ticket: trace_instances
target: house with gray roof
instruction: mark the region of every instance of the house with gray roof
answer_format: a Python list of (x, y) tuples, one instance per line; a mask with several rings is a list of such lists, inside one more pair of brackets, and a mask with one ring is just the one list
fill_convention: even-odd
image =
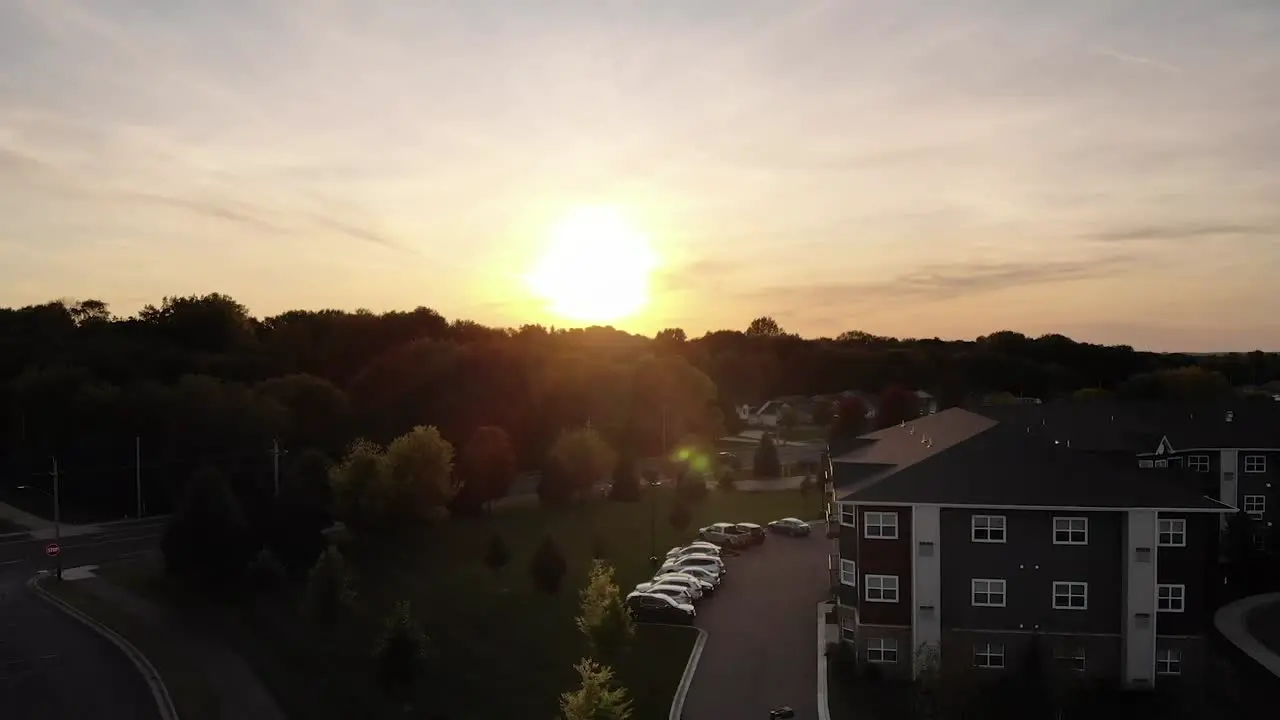
[(856, 649), (859, 663), (877, 665), (889, 674), (911, 677), (920, 671), (924, 657), (936, 657), (940, 664), (993, 675), (1015, 664), (1033, 648), (1040, 648), (1061, 672), (1084, 677), (1112, 679), (1131, 687), (1146, 687), (1199, 672), (1205, 662), (1205, 638), (1212, 608), (1207, 591), (1216, 576), (1219, 518), (1237, 508), (1185, 485), (1080, 447), (1018, 416), (1011, 420), (954, 408), (862, 436), (854, 447), (830, 459), (832, 572), (843, 641)]

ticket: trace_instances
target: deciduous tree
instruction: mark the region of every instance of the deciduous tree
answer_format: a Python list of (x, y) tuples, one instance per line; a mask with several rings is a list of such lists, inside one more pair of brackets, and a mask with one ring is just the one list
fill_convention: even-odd
[(329, 547), (320, 556), (308, 574), (308, 580), (303, 606), (304, 613), (314, 622), (321, 625), (330, 625), (339, 620), (351, 607), (356, 597), (351, 577), (341, 552), (336, 547)]
[(205, 468), (190, 480), (184, 501), (167, 526), (161, 543), (167, 572), (216, 586), (222, 586), (239, 576), (256, 554), (260, 546), (253, 538), (238, 501), (222, 476), (214, 470)]
[(453, 447), (434, 426), (416, 426), (409, 432), (395, 439), (388, 447), (384, 456), (388, 499), (396, 513), (413, 522), (421, 522), (432, 518), (439, 509), (447, 503), (452, 494)]
[(587, 492), (598, 483), (606, 479), (612, 470), (615, 457), (613, 451), (596, 430), (590, 427), (581, 427), (564, 431), (557, 440), (550, 453), (551, 459), (561, 478), (568, 486), (570, 497), (578, 497)]
[(513, 483), (516, 473), (516, 457), (506, 431), (498, 426), (485, 426), (477, 429), (463, 448), (456, 470), (457, 490), (449, 509), (456, 515), (473, 516), (485, 505), (505, 496)]
[(899, 424), (919, 417), (919, 401), (914, 393), (897, 384), (886, 389), (881, 395), (879, 401), (878, 419), (879, 427), (884, 428)]

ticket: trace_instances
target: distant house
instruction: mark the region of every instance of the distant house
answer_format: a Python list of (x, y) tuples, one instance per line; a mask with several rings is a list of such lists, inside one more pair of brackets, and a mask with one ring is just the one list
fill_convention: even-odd
[(755, 409), (748, 405), (739, 406), (739, 417), (751, 427), (777, 427), (784, 408), (789, 408), (797, 414), (799, 424), (812, 424), (816, 402), (805, 396), (787, 396), (768, 401)]

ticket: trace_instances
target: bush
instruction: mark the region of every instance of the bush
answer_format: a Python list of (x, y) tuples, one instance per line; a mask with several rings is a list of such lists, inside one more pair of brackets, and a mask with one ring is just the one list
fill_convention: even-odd
[(303, 608), (304, 613), (313, 621), (322, 625), (329, 625), (335, 622), (349, 610), (356, 597), (343, 556), (337, 548), (330, 547), (321, 555), (309, 573)]
[(678, 531), (683, 531), (688, 528), (692, 520), (692, 516), (687, 506), (682, 502), (678, 500), (672, 507), (668, 516), (669, 525)]
[(757, 477), (770, 478), (779, 478), (782, 473), (780, 458), (773, 437), (770, 433), (763, 433), (753, 457), (753, 472)]
[(736, 475), (731, 471), (727, 470), (721, 474), (717, 482), (719, 489), (726, 491), (732, 491), (736, 489)]
[(491, 536), (487, 546), (484, 558), (485, 565), (496, 573), (505, 568), (510, 561), (510, 553), (504, 540), (499, 534), (495, 533)]
[(552, 537), (548, 534), (538, 546), (532, 557), (530, 569), (534, 587), (545, 594), (556, 594), (560, 588), (567, 570), (567, 565), (563, 555)]

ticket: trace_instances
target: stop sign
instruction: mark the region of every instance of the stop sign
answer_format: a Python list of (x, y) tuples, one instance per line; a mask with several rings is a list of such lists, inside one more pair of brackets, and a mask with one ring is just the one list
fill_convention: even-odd
[(52, 543), (47, 545), (45, 549), (46, 555), (52, 557), (57, 556), (60, 552), (60, 547), (57, 543)]

